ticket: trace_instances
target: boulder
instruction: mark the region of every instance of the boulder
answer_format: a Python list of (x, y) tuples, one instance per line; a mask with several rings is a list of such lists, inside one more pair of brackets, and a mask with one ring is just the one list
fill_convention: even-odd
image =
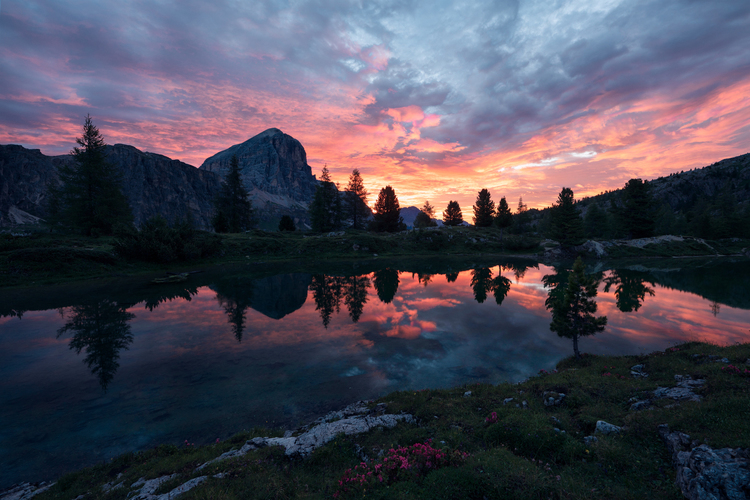
[(601, 420), (596, 422), (596, 427), (595, 434), (610, 435), (618, 434), (622, 431), (622, 427), (611, 424)]

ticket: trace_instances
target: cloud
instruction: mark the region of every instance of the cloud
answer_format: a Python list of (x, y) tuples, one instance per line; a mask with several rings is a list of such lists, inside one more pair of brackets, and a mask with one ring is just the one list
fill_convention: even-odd
[(687, 2), (679, 0), (569, 0), (553, 3), (537, 0), (367, 2), (329, 0), (289, 3), (263, 0), (249, 4), (227, 0), (206, 4), (197, 0), (105, 3), (88, 0), (5, 2), (0, 20), (0, 142), (20, 143), (54, 155), (69, 151), (85, 116), (90, 112), (109, 143), (123, 142), (199, 165), (204, 158), (273, 126), (301, 139), (314, 170), (328, 164), (336, 180), (359, 168), (371, 193), (388, 183), (396, 187), (402, 205), (421, 204), (426, 198), (442, 208), (451, 196), (469, 208), (478, 190), (486, 186), (497, 196), (522, 197), (531, 206), (549, 205), (562, 185), (582, 185), (587, 193), (621, 186), (629, 176), (650, 178), (746, 152), (749, 139), (750, 37), (750, 4), (741, 0), (721, 2)]

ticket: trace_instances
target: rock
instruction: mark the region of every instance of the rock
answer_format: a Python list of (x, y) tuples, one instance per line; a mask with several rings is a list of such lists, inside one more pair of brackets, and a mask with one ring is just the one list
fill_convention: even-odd
[(689, 435), (679, 432), (670, 432), (667, 424), (659, 425), (659, 434), (665, 442), (672, 456), (672, 461), (676, 471), (676, 482), (685, 497), (691, 500), (731, 500), (748, 498), (747, 493), (750, 489), (750, 450), (737, 448), (714, 449), (704, 444), (696, 446), (695, 442), (691, 443)]
[(39, 494), (44, 492), (50, 488), (55, 484), (54, 482), (48, 484), (44, 482), (34, 485), (25, 482), (14, 486), (6, 490), (0, 492), (0, 500), (27, 500)]
[(523, 410), (528, 409), (528, 405), (527, 401), (523, 400), (525, 401), (522, 401), (521, 406)]
[(464, 393), (464, 397), (471, 397), (472, 393), (472, 391), (467, 391)]
[(597, 421), (595, 433), (605, 435), (609, 435), (618, 434), (622, 431), (622, 427), (611, 424), (601, 420)]
[(584, 438), (584, 443), (588, 446), (590, 446), (594, 443), (598, 442), (598, 438), (595, 436), (587, 436), (585, 437)]
[(644, 401), (639, 401), (634, 403), (630, 406), (630, 410), (633, 411), (640, 411), (649, 408), (652, 404), (653, 403), (649, 400), (642, 400)]
[(705, 380), (701, 379), (693, 380), (690, 376), (674, 375), (678, 386), (671, 388), (658, 387), (653, 393), (655, 399), (668, 398), (678, 401), (694, 401), (699, 402), (702, 398), (693, 392), (693, 389), (701, 386), (705, 384)]
[(637, 364), (630, 368), (631, 372), (631, 376), (635, 378), (644, 378), (648, 377), (648, 375), (645, 371), (645, 366), (642, 364)]
[(136, 495), (131, 500), (152, 500), (159, 497), (154, 495), (154, 493), (163, 483), (175, 478), (178, 474), (174, 474), (162, 476), (154, 479), (148, 480), (141, 478), (130, 486), (131, 489), (137, 489), (137, 492), (132, 492)]
[(545, 407), (556, 406), (560, 405), (563, 401), (566, 396), (564, 393), (560, 393), (549, 391), (543, 391), (543, 400)]
[(507, 398), (503, 400), (503, 405), (506, 405), (511, 402), (514, 401), (514, 398), (510, 397), (512, 398)]
[(607, 256), (607, 252), (603, 245), (600, 243), (592, 240), (588, 240), (581, 246), (583, 250), (599, 258)]

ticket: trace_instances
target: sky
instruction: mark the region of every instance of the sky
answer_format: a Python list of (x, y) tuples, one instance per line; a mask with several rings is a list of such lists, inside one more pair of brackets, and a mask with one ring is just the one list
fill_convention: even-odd
[(632, 177), (648, 179), (706, 165), (750, 151), (750, 3), (746, 0), (525, 0), (459, 1), (426, 0), (310, 1), (274, 0), (129, 0), (111, 3), (91, 0), (0, 0), (0, 143), (36, 148), (49, 155), (69, 152), (88, 113), (109, 144), (123, 143), (199, 166), (206, 158), (274, 126), (302, 142), (314, 174), (327, 165), (334, 181), (345, 185), (353, 168), (360, 169), (372, 205), (384, 184), (393, 186), (403, 207), (431, 202), (440, 212), (451, 199), (459, 201), (466, 217), (480, 189), (488, 188), (497, 202), (503, 195), (514, 209), (520, 196), (529, 207), (550, 206), (563, 186), (572, 188), (578, 198), (621, 187)]

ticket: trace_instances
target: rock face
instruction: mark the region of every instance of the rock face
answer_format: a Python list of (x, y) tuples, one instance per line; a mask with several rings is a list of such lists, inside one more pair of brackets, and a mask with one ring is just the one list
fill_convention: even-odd
[(218, 173), (223, 179), (227, 174), (232, 156), (238, 156), (241, 177), (255, 208), (259, 211), (262, 219), (276, 219), (285, 214), (291, 215), (298, 222), (307, 222), (307, 208), (313, 197), (318, 183), (307, 161), (306, 152), (299, 141), (275, 128), (271, 128), (240, 144), (235, 145), (206, 159), (199, 170)]
[[(143, 152), (131, 146), (118, 144), (106, 147), (106, 159), (122, 172), (123, 180), (123, 191), (130, 203), (136, 224), (140, 224), (152, 216), (159, 214), (171, 221), (183, 219), (190, 213), (197, 228), (209, 229), (213, 208), (213, 198), (220, 188), (221, 180), (219, 176), (210, 172), (201, 171), (185, 163), (156, 154)], [(28, 216), (44, 217), (47, 188), (49, 184), (58, 182), (57, 168), (73, 161), (70, 155), (52, 157), (44, 155), (38, 150), (30, 150), (18, 145), (0, 146), (0, 225), (9, 225), (23, 223), (29, 220)]]
[(679, 432), (670, 432), (668, 425), (659, 425), (659, 433), (671, 452), (673, 464), (676, 469), (676, 481), (684, 496), (691, 500), (734, 500), (746, 499), (750, 490), (750, 450), (737, 448), (714, 449), (704, 444), (699, 445), (691, 440), (689, 435)]

